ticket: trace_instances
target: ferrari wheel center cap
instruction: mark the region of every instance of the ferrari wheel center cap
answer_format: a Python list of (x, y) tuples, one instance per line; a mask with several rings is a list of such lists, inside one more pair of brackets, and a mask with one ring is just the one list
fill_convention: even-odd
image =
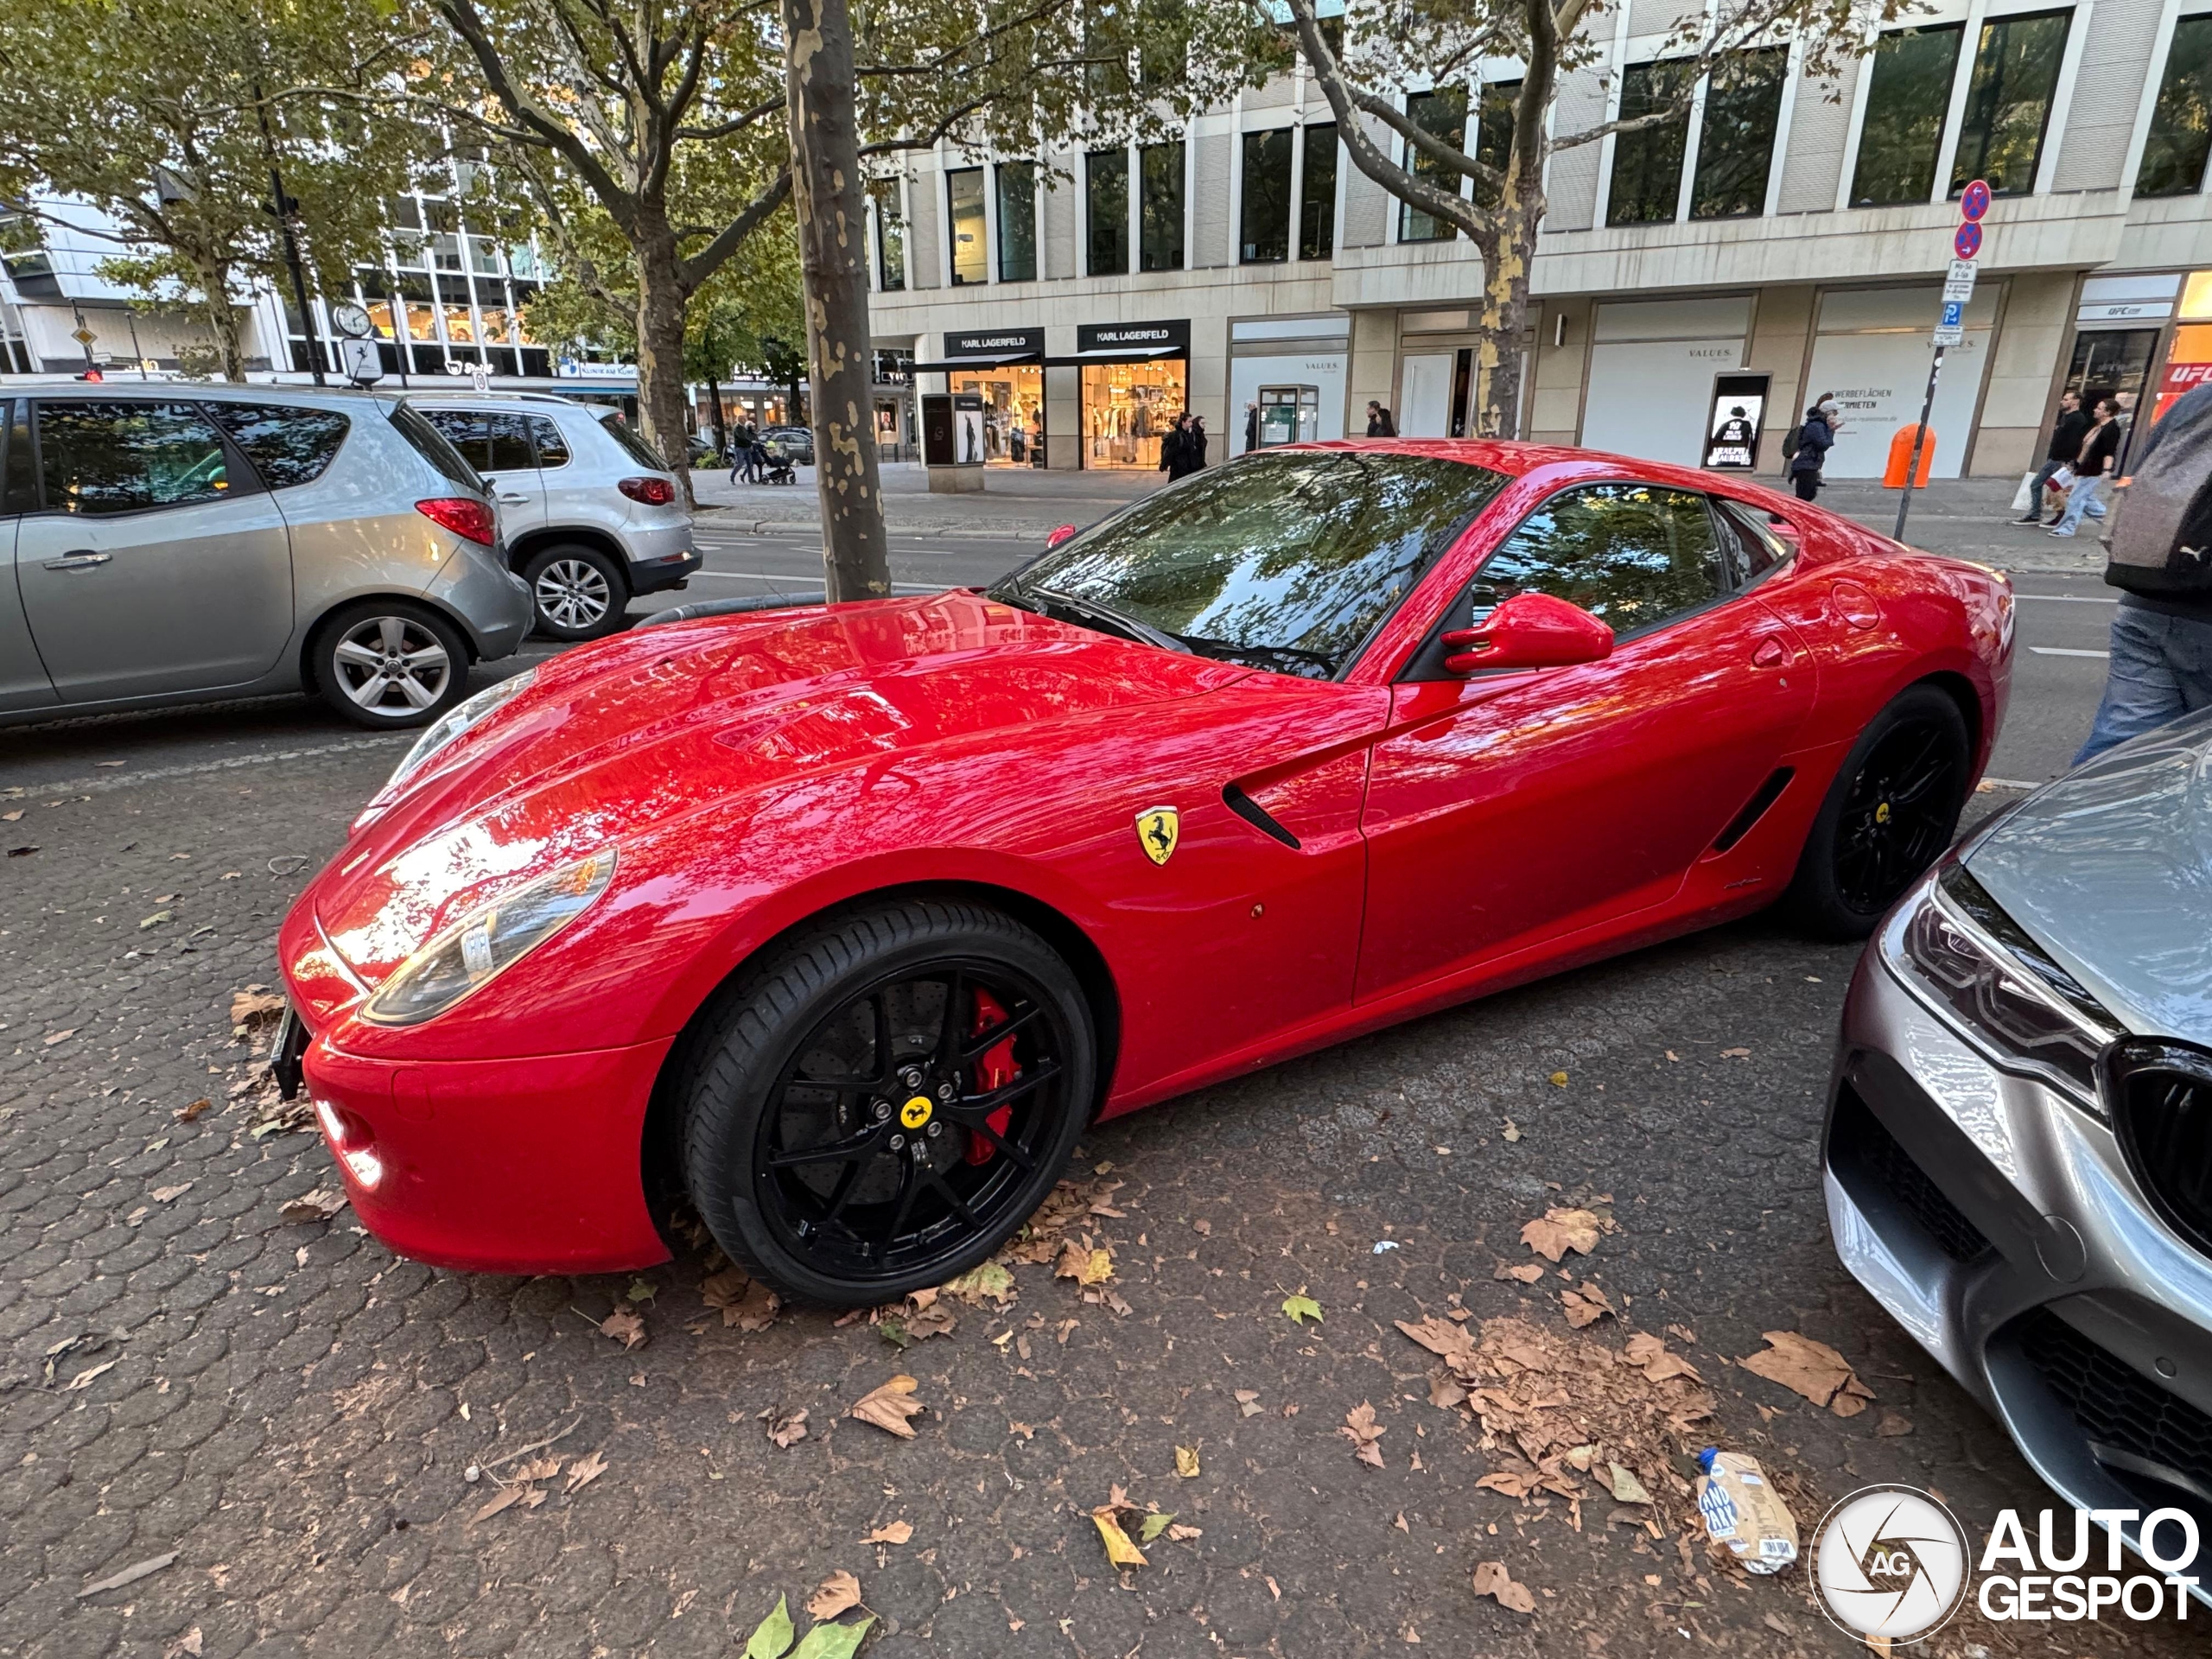
[(1887, 824), (1891, 817), (1891, 808), (1890, 803), (1885, 801), (1878, 804), (1875, 810), (1874, 818), (1877, 823)]
[(933, 1113), (934, 1103), (927, 1095), (916, 1094), (908, 1099), (899, 1109), (899, 1118), (903, 1126), (908, 1129), (919, 1129), (928, 1122)]

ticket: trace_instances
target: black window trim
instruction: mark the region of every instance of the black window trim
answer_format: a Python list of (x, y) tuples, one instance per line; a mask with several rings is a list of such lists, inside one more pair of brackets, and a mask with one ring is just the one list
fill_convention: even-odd
[[(270, 493), (251, 460), (211, 411), (208, 399), (187, 397), (105, 397), (89, 392), (24, 398), (27, 432), (29, 435), (30, 503), (22, 509), (22, 516), (53, 516), (85, 520), (115, 521)], [(162, 503), (114, 512), (71, 515), (45, 501), (44, 473), (38, 415), (42, 407), (101, 403), (187, 405), (200, 416), (215, 433), (226, 456), (226, 481), (233, 486), (218, 495), (188, 501)]]

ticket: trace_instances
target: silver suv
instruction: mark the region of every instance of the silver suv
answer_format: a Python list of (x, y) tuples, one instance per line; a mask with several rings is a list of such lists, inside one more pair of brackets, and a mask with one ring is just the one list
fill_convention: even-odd
[(510, 570), (486, 484), (421, 414), (398, 397), (355, 391), (160, 383), (92, 386), (66, 381), (0, 396), (0, 532), (12, 550), (13, 579), (0, 586), (0, 726), (42, 717), (309, 690), (355, 723), (374, 728), (415, 727), (432, 720), (464, 696), (471, 663), (512, 654), (531, 624), (529, 588)]
[(618, 630), (632, 596), (683, 586), (701, 562), (677, 476), (614, 412), (549, 394), (461, 394), (430, 392), (410, 397), (494, 487), (509, 560), (532, 588), (539, 632), (561, 640), (591, 639)]

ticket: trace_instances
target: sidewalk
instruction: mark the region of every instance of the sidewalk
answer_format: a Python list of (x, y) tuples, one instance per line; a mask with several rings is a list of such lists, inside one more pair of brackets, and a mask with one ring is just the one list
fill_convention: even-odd
[[(1155, 472), (1063, 471), (994, 467), (986, 469), (985, 489), (978, 494), (931, 495), (919, 463), (896, 463), (882, 467), (887, 524), (893, 536), (1038, 542), (1060, 524), (1086, 526), (1121, 505), (1164, 486), (1165, 474)], [(1936, 481), (1914, 495), (1904, 539), (1914, 546), (2016, 571), (2094, 575), (2103, 569), (2104, 553), (2094, 520), (2070, 541), (2051, 537), (2038, 527), (2015, 524), (2011, 505), (2018, 480), (1980, 478)], [(702, 470), (691, 474), (705, 526), (760, 534), (817, 534), (820, 527), (812, 468), (802, 468), (793, 486), (731, 484), (725, 472)], [(1821, 490), (1818, 503), (1887, 536), (1894, 527), (1899, 493), (1870, 480), (1833, 482)]]

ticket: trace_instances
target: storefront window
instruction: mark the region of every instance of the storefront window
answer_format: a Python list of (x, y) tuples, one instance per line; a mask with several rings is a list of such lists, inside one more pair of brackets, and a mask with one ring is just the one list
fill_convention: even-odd
[(953, 393), (979, 396), (982, 404), (984, 460), (986, 464), (1033, 465), (1042, 448), (1044, 414), (1043, 369), (1035, 365), (1016, 365), (948, 376)]
[(983, 168), (975, 168), (950, 171), (946, 174), (951, 242), (951, 282), (953, 285), (981, 285), (987, 281), (988, 266), (984, 204)]
[(1030, 282), (1037, 277), (1035, 172), (1033, 162), (1014, 162), (1000, 163), (996, 168), (999, 250), (999, 279), (1002, 282)]
[(1126, 274), (1128, 268), (1128, 157), (1125, 149), (1087, 152), (1085, 172), (1087, 240), (1086, 273), (1094, 276)]
[(1985, 179), (1996, 194), (2020, 194), (2031, 191), (2071, 16), (2070, 10), (1990, 21), (1981, 29), (1966, 101), (1949, 190), (1955, 197), (1974, 179)]
[(2180, 18), (2176, 23), (2137, 181), (2136, 195), (2148, 197), (2195, 194), (2203, 186), (2209, 151), (2212, 151), (2212, 13)]
[(1173, 359), (1142, 363), (1085, 365), (1081, 372), (1085, 466), (1094, 468), (1154, 470), (1158, 467), (1160, 440), (1186, 405), (1185, 360)]
[(409, 339), (419, 342), (435, 342), (437, 336), (434, 309), (429, 304), (410, 304), (406, 305), (406, 313)]
[(397, 339), (392, 303), (387, 300), (371, 300), (365, 307), (371, 319), (372, 329), (377, 338), (388, 340)]
[(1303, 137), (1304, 154), (1298, 257), (1301, 259), (1326, 259), (1332, 258), (1338, 132), (1333, 123), (1306, 126)]
[(1185, 144), (1179, 141), (1145, 146), (1141, 149), (1141, 263), (1145, 272), (1183, 269)]
[(1290, 191), (1294, 129), (1283, 127), (1244, 134), (1242, 145), (1241, 264), (1273, 263), (1287, 260), (1289, 250)]
[(1697, 168), (1693, 187), (1691, 218), (1700, 219), (1758, 215), (1764, 211), (1783, 86), (1788, 77), (1789, 53), (1785, 47), (1733, 54), (1713, 72), (1706, 97)]
[(1893, 30), (1881, 35), (1871, 59), (1869, 89), (1850, 201), (1854, 207), (1929, 200), (1964, 25)]
[[(1415, 93), (1408, 98), (1406, 114), (1420, 128), (1456, 146), (1464, 141), (1466, 114), (1466, 96), (1464, 87)], [(1452, 239), (1457, 233), (1456, 228), (1408, 205), (1401, 204), (1399, 241), (1409, 243)], [(1459, 181), (1452, 169), (1408, 144), (1406, 148), (1406, 167), (1417, 178), (1447, 194), (1459, 194)]]
[(446, 333), (448, 342), (457, 345), (471, 345), (476, 343), (477, 337), (474, 320), (469, 308), (466, 306), (448, 305), (443, 308)]
[[(1610, 226), (1671, 222), (1676, 219), (1688, 121), (1686, 113), (1651, 126), (1616, 134), (1606, 220)], [(1628, 66), (1622, 73), (1619, 118), (1625, 121), (1658, 114), (1675, 103), (1684, 88), (1688, 67), (1678, 61), (1656, 61)]]

